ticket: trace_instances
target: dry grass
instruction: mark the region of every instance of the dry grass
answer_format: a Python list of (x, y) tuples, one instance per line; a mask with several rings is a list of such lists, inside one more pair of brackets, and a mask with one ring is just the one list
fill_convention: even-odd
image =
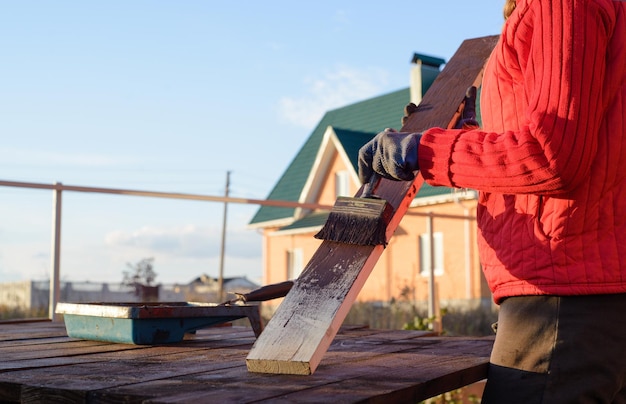
[(47, 308), (33, 309), (26, 309), (18, 307), (9, 307), (5, 305), (0, 305), (0, 320), (30, 319), (35, 318), (44, 318), (48, 316)]
[[(376, 303), (354, 303), (344, 323), (346, 325), (365, 325), (375, 329), (408, 329), (427, 330), (431, 328), (434, 319), (428, 317), (426, 308), (403, 302), (393, 302), (388, 304)], [(493, 335), (491, 325), (497, 321), (497, 313), (491, 306), (469, 305), (457, 305), (445, 308), (440, 311), (443, 333), (447, 335), (464, 336), (484, 336)]]

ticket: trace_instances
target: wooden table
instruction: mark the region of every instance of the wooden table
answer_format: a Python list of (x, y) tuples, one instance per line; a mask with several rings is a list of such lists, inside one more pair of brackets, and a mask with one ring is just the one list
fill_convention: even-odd
[(178, 343), (161, 346), (142, 346), (73, 339), (67, 337), (63, 323), (31, 322), (0, 325), (0, 402), (114, 403), (123, 402), (186, 403), (249, 403), (254, 402), (307, 403), (402, 402), (413, 403), (485, 379), (493, 338), (436, 337), (421, 331), (396, 331), (351, 327), (341, 328), (314, 375), (304, 376), (251, 373), (247, 371), (245, 359), (255, 339), (251, 328), (234, 326), (216, 327), (199, 330), (195, 336)]

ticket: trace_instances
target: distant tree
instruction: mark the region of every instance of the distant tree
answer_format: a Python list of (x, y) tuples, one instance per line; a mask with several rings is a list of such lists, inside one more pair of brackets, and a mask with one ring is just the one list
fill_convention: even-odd
[(134, 286), (140, 285), (151, 286), (158, 274), (154, 271), (153, 266), (154, 258), (145, 258), (135, 264), (126, 263), (129, 270), (123, 272), (123, 285)]

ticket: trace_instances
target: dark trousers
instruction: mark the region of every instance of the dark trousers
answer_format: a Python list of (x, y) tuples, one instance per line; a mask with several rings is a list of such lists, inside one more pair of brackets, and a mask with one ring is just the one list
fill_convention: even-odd
[(495, 344), (491, 356), (487, 382), (482, 400), (483, 404), (543, 403), (548, 404), (575, 403), (626, 403), (626, 294), (563, 297), (551, 296), (528, 296), (508, 298), (500, 306)]

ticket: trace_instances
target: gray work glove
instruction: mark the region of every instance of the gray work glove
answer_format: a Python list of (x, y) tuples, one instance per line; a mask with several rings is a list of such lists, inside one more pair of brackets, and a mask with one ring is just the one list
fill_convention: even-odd
[(479, 127), (479, 124), (476, 119), (476, 104), (477, 88), (474, 86), (472, 86), (467, 89), (466, 94), (464, 99), (463, 110), (455, 128), (460, 129), (474, 129)]
[[(358, 163), (359, 177), (362, 183), (367, 184), (375, 173), (386, 179), (410, 181), (415, 178), (415, 171), (419, 170), (418, 161), (418, 150), (421, 133), (414, 133), (398, 132), (389, 128), (378, 134), (369, 142), (360, 149)], [(475, 107), (477, 91), (476, 86), (471, 86), (466, 91), (461, 115), (455, 127), (459, 129), (471, 129), (479, 126), (476, 120), (476, 111)], [(411, 114), (419, 108), (413, 103), (408, 103), (404, 110), (404, 115), (401, 121), (404, 126)]]
[(410, 102), (412, 103), (407, 104), (404, 109), (404, 115), (401, 120), (401, 124), (404, 126), (406, 123), (410, 115), (415, 112), (418, 108), (415, 103)]
[(389, 128), (378, 134), (369, 142), (360, 149), (358, 161), (359, 177), (362, 183), (368, 183), (375, 172), (385, 179), (410, 181), (415, 178), (415, 171), (419, 169), (418, 164), (418, 149), (421, 133), (402, 133)]

